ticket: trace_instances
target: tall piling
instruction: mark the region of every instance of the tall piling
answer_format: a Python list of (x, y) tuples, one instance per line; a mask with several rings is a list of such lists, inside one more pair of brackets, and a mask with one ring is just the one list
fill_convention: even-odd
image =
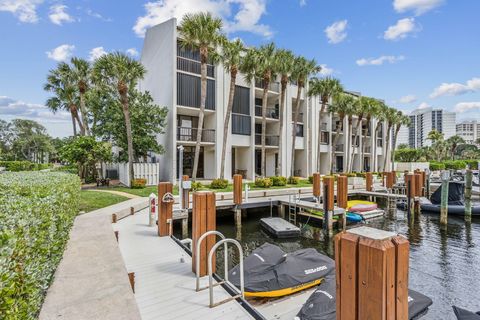
[(240, 207), (242, 203), (243, 198), (242, 197), (242, 175), (236, 174), (233, 177), (233, 201), (235, 205), (234, 210), (234, 216), (235, 224), (237, 231), (241, 229), (242, 223), (242, 211)]
[[(192, 271), (196, 273), (196, 257), (197, 253), (196, 250), (198, 239), (206, 232), (216, 230), (216, 201), (214, 193), (205, 191), (201, 192), (193, 192), (192, 213), (192, 267)], [(209, 252), (214, 245), (216, 240), (216, 235), (211, 235), (202, 241), (199, 252), (200, 264), (200, 268), (199, 273), (201, 277), (207, 275), (207, 257)], [(215, 255), (214, 255), (212, 264), (213, 268), (213, 272), (215, 272)]]
[(413, 215), (414, 207), (413, 209), (415, 194), (415, 189), (414, 174), (413, 174), (407, 173), (409, 174), (405, 174), (406, 195), (407, 197), (407, 216), (409, 221), (413, 221)]
[(323, 195), (324, 214), (323, 225), (323, 229), (326, 235), (331, 236), (333, 233), (333, 221), (334, 199), (334, 176), (325, 176), (323, 179), (324, 190)]
[[(183, 188), (183, 182), (182, 185), (178, 187), (181, 188), (182, 188), (182, 194), (181, 205), (182, 209), (188, 209), (189, 207), (189, 189), (187, 189)], [(189, 176), (187, 175), (183, 175), (182, 178), (182, 182), (189, 181)]]
[(158, 236), (170, 236), (173, 228), (173, 201), (166, 199), (165, 194), (172, 194), (173, 188), (173, 184), (170, 182), (160, 182), (158, 185)]
[(346, 212), (348, 200), (348, 177), (344, 176), (341, 176), (337, 178), (337, 207), (345, 209), (345, 210), (342, 216), (342, 227), (344, 231), (346, 228)]
[(465, 221), (470, 222), (471, 222), (472, 208), (472, 203), (471, 199), (472, 197), (472, 193), (473, 173), (471, 169), (467, 169), (465, 179)]
[(319, 200), (321, 195), (321, 178), (320, 173), (316, 172), (317, 173), (313, 173), (313, 196)]
[(366, 184), (366, 191), (372, 191), (373, 187), (373, 176), (372, 172), (366, 172), (366, 180), (365, 178)]
[(446, 226), (448, 222), (448, 194), (450, 173), (446, 170), (443, 170), (441, 174), (441, 188), (442, 186), (441, 195), (441, 203), (440, 218), (440, 224)]

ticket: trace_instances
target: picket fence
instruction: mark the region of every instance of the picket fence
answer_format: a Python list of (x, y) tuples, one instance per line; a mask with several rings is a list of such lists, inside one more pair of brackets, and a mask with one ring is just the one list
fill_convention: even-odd
[[(157, 185), (159, 181), (159, 175), (160, 163), (133, 163), (134, 175), (134, 179), (146, 179), (146, 185), (148, 186)], [(118, 170), (118, 175), (120, 183), (124, 185), (129, 187), (131, 181), (129, 172), (128, 167), (128, 163), (109, 163), (103, 165), (104, 171), (104, 176), (107, 169), (110, 170)]]

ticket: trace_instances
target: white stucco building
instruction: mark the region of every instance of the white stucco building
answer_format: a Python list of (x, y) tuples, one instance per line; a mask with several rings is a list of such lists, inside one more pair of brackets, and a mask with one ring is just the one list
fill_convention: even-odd
[[(178, 43), (177, 20), (171, 19), (147, 30), (141, 60), (148, 72), (140, 85), (140, 89), (149, 91), (157, 105), (168, 107), (169, 112), (166, 133), (158, 137), (166, 152), (156, 158), (161, 162), (160, 180), (173, 180), (178, 171), (177, 146), (181, 145), (185, 146), (183, 169), (184, 174), (191, 175), (196, 138), (200, 100), (200, 69), (199, 54), (182, 48)], [(276, 81), (271, 84), (267, 99), (266, 152), (266, 176), (274, 176), (278, 157), (282, 157), (282, 170), (279, 174), (286, 176), (290, 175), (292, 151), (295, 153), (295, 175), (306, 177), (317, 171), (317, 151), (320, 147), (320, 173), (325, 174), (330, 172), (333, 133), (339, 116), (326, 114), (319, 121), (319, 112), (321, 105), (318, 97), (306, 97), (307, 88), (302, 90), (295, 148), (292, 148), (293, 106), (296, 101), (297, 85), (289, 84), (287, 88), (284, 122), (282, 155), (278, 153), (279, 133), (279, 112), (280, 84)], [(244, 174), (246, 178), (251, 179), (260, 174), (261, 117), (262, 89), (261, 83), (247, 84), (240, 73), (237, 77), (233, 111), (229, 128), (225, 170), (225, 177), (229, 179), (236, 173)], [(201, 151), (197, 178), (212, 179), (219, 176), (221, 161), (223, 126), (227, 106), (230, 76), (221, 65), (209, 65), (207, 71), (207, 98), (201, 146)], [(372, 120), (370, 128), (366, 128), (366, 119), (362, 124), (362, 132), (368, 132), (367, 138), (358, 139), (356, 144), (365, 148), (364, 168), (377, 172), (383, 164), (383, 148), (385, 144), (385, 131), (383, 122), (376, 138), (371, 134), (376, 125), (376, 119)], [(344, 149), (348, 133), (347, 119), (345, 119), (343, 131), (335, 152), (334, 162), (336, 171), (342, 171), (346, 166), (347, 156), (353, 156), (353, 171), (361, 171), (361, 149), (356, 147), (355, 152)]]
[(464, 139), (466, 143), (471, 144), (478, 144), (476, 143), (480, 136), (480, 124), (478, 121), (474, 120), (469, 120), (471, 121), (466, 120), (456, 124), (456, 134), (458, 135)]

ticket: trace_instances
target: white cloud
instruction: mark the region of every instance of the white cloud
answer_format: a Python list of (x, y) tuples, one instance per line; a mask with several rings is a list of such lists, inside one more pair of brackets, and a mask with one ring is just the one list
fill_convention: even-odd
[(51, 22), (58, 25), (62, 25), (65, 22), (74, 22), (72, 21), (76, 20), (65, 11), (69, 8), (65, 5), (57, 4), (50, 7), (50, 11), (49, 18)]
[(346, 29), (348, 25), (348, 21), (346, 20), (341, 20), (335, 22), (327, 27), (324, 31), (329, 41), (327, 42), (335, 44), (342, 42), (347, 36), (347, 34)]
[(5, 96), (0, 96), (0, 115), (13, 118), (17, 117), (21, 117), (33, 119), (38, 120), (61, 121), (65, 121), (70, 119), (70, 113), (63, 111), (58, 111), (55, 115), (45, 106), (40, 104), (28, 103)]
[(454, 111), (460, 113), (462, 113), (470, 111), (479, 110), (480, 112), (480, 102), (463, 102), (456, 104), (456, 106), (454, 107)]
[(126, 50), (126, 53), (131, 56), (133, 57), (137, 57), (139, 54), (139, 52), (135, 49), (137, 48), (130, 48)]
[(74, 45), (63, 44), (50, 51), (46, 52), (48, 58), (49, 58), (58, 62), (65, 61), (71, 57), (74, 49), (76, 49)]
[(105, 17), (99, 13), (92, 10), (88, 8), (86, 10), (87, 15), (107, 22), (111, 22), (112, 20), (111, 18)]
[(443, 83), (435, 89), (430, 96), (432, 98), (436, 98), (442, 96), (455, 96), (471, 92), (475, 92), (480, 91), (480, 78), (473, 78), (469, 80), (464, 84), (458, 83)]
[(327, 76), (333, 74), (334, 72), (333, 68), (329, 68), (326, 64), (321, 64), (321, 69), (319, 73), (322, 76)]
[(429, 103), (423, 102), (419, 104), (416, 109), (424, 109), (432, 107), (428, 104)]
[(0, 11), (10, 12), (22, 22), (30, 23), (34, 23), (38, 21), (38, 18), (36, 10), (38, 5), (42, 3), (45, 0), (0, 0)]
[(306, 0), (300, 0), (299, 4), (300, 4), (301, 7), (305, 6), (307, 4)]
[(215, 16), (223, 19), (225, 31), (230, 32), (247, 31), (267, 37), (271, 37), (273, 34), (269, 26), (259, 23), (260, 19), (266, 12), (266, 0), (184, 0), (180, 1), (174, 0), (158, 0), (160, 1), (147, 2), (145, 5), (146, 15), (138, 17), (133, 29), (137, 36), (143, 37), (147, 29), (174, 17), (180, 20), (187, 13), (205, 12), (206, 11), (210, 12)]
[(93, 48), (89, 53), (89, 61), (94, 61), (100, 57), (108, 53), (107, 50), (106, 52), (102, 46), (99, 47)]
[(409, 34), (417, 31), (421, 28), (415, 24), (415, 19), (413, 18), (405, 18), (397, 21), (398, 22), (394, 25), (389, 27), (388, 28), (384, 33), (384, 39), (389, 40), (397, 40), (406, 38)]
[(396, 63), (396, 62), (404, 60), (406, 58), (402, 55), (398, 55), (400, 56), (381, 56), (377, 58), (363, 58), (356, 60), (356, 64), (359, 66), (366, 66), (370, 65), (377, 66), (382, 65), (385, 63)]
[(399, 103), (406, 104), (412, 103), (416, 101), (417, 99), (415, 95), (408, 95), (401, 97), (398, 101)]
[(437, 7), (442, 4), (445, 0), (394, 0), (393, 4), (394, 8), (398, 13), (402, 13), (408, 11), (414, 11), (416, 15), (420, 15)]

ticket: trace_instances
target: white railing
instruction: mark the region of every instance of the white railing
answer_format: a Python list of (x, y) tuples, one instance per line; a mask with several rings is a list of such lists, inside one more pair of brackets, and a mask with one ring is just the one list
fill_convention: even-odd
[[(146, 179), (146, 185), (149, 186), (153, 185), (157, 185), (159, 181), (159, 171), (160, 163), (133, 163), (134, 177), (136, 179)], [(130, 186), (130, 176), (128, 168), (128, 163), (118, 163), (119, 173), (119, 178), (120, 182), (126, 186)]]

